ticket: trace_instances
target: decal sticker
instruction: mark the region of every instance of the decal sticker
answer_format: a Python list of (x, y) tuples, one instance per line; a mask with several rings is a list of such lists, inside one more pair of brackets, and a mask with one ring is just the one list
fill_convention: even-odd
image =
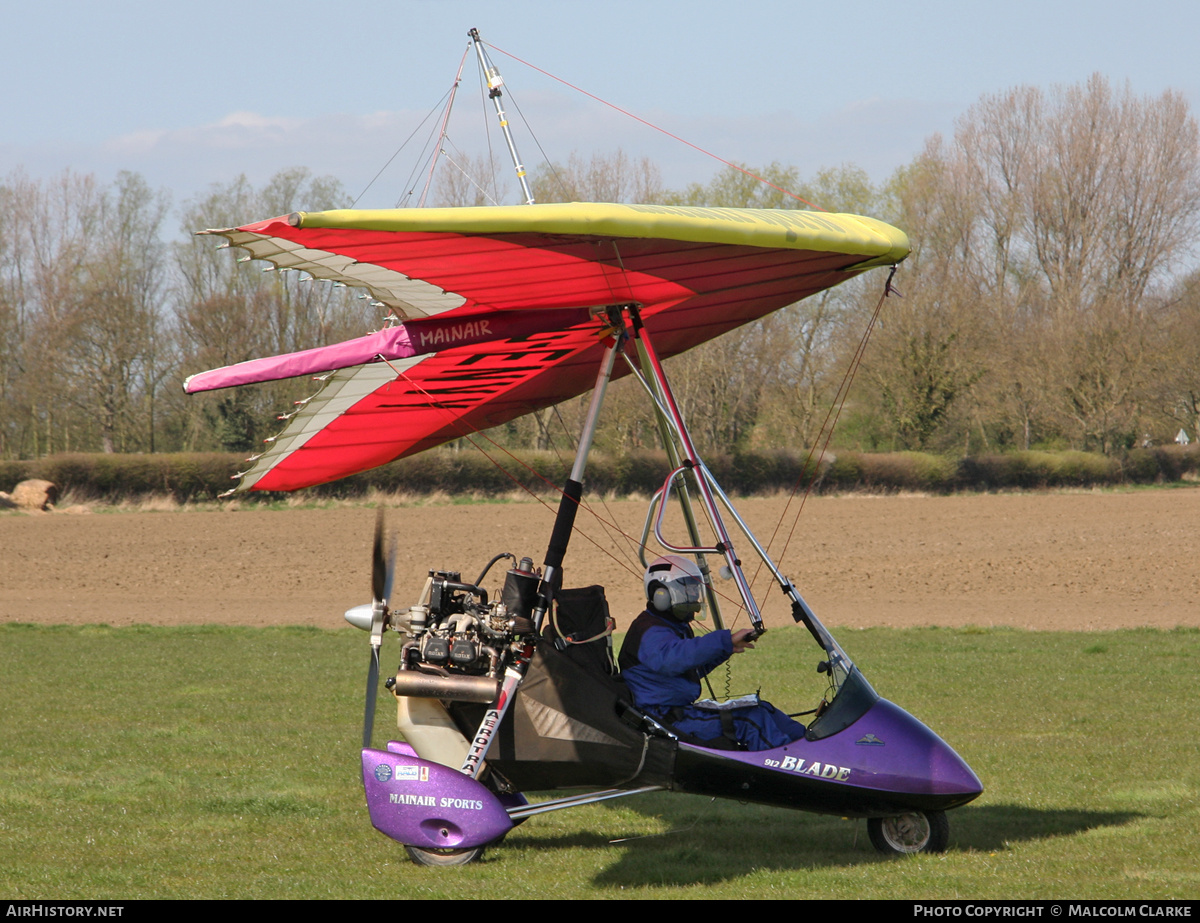
[(387, 782), (392, 776), (392, 767), (387, 763), (377, 764), (374, 770), (374, 775), (378, 782)]
[(440, 806), (444, 808), (448, 807), (453, 808), (478, 811), (483, 810), (484, 804), (481, 800), (462, 799), (449, 797), (442, 797), (440, 801)]
[(418, 795), (402, 793), (389, 793), (389, 803), (394, 804), (433, 807), (437, 807), (437, 800), (435, 796), (427, 795)]
[(490, 338), (492, 334), (490, 323), (487, 319), (450, 326), (440, 326), (431, 332), (422, 330), (417, 330), (416, 337), (418, 347), (423, 351), (429, 351), (438, 346), (449, 345), (459, 345), (462, 340), (476, 340)]
[[(479, 732), (473, 740), (462, 770), (465, 774), (473, 776), (489, 745), (495, 730), (500, 721), (501, 713), (499, 709), (491, 709), (486, 713)], [(502, 689), (500, 706), (502, 706), (505, 697)]]
[(809, 762), (803, 759), (795, 757), (786, 757), (781, 760), (765, 760), (763, 765), (800, 774), (839, 781), (848, 781), (852, 768), (839, 766), (831, 763), (823, 763), (816, 761)]
[(868, 733), (854, 743), (857, 745), (880, 746), (884, 746), (885, 742), (878, 738), (872, 733)]

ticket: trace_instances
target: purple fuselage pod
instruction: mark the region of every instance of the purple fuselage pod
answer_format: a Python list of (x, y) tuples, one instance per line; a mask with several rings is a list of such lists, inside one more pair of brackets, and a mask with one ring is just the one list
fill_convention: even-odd
[(879, 698), (862, 716), (838, 733), (815, 741), (802, 739), (769, 751), (748, 752), (722, 751), (681, 743), (677, 753), (673, 788), (677, 790), (843, 816), (869, 817), (894, 815), (913, 810), (945, 810), (970, 802), (984, 790), (978, 778), (962, 758), (933, 731), (893, 703)]
[(362, 749), (362, 773), (370, 815), (375, 828), (400, 843), (424, 849), (458, 849), (484, 845), (506, 834), (514, 826), (503, 805), (483, 784), (455, 769), (417, 757), (408, 745), (392, 742), (385, 751), (368, 748)]

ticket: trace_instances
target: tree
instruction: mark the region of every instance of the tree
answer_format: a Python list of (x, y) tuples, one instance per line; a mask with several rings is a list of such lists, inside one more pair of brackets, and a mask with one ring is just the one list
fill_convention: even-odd
[(0, 353), (0, 385), (4, 396), (0, 437), (0, 452), (6, 455), (35, 455), (67, 449), (137, 450), (155, 447), (154, 393), (169, 367), (160, 310), (164, 279), (159, 232), (166, 205), (165, 195), (151, 191), (141, 177), (122, 172), (110, 188), (100, 188), (92, 177), (66, 173), (48, 182), (33, 181), (18, 172), (3, 187), (6, 220), (0, 239), (0, 319), (6, 343)]
[(434, 205), (441, 207), (483, 206), (503, 204), (509, 188), (508, 178), (510, 174), (501, 170), (494, 157), (480, 155), (475, 157), (444, 151), (434, 185)]
[(782, 208), (789, 209), (806, 208), (808, 204), (784, 192), (800, 187), (800, 174), (796, 167), (773, 162), (764, 168), (750, 168), (744, 165), (729, 165), (720, 170), (709, 184), (692, 183), (682, 191), (668, 194), (664, 204), (740, 208)]
[[(970, 425), (972, 388), (982, 375), (979, 358), (990, 335), (992, 320), (983, 314), (978, 293), (982, 277), (972, 266), (977, 209), (972, 187), (960, 166), (948, 160), (940, 138), (934, 137), (914, 163), (898, 170), (880, 197), (880, 210), (908, 233), (914, 250), (900, 270), (897, 285), (903, 296), (886, 300), (863, 367), (862, 380), (868, 387), (858, 389), (857, 402), (879, 415), (885, 434), (897, 448), (944, 448), (944, 435)], [(856, 324), (861, 328), (867, 324), (878, 300), (877, 293), (863, 301)]]
[(530, 178), (536, 201), (542, 203), (569, 202), (644, 203), (660, 203), (666, 194), (658, 167), (646, 157), (634, 162), (620, 149), (608, 154), (596, 154), (586, 157), (573, 151), (565, 164), (548, 163), (533, 172)]
[(909, 345), (947, 343), (946, 360), (977, 383), (954, 398), (942, 426), (967, 427), (973, 419), (983, 440), (1010, 438), (1027, 448), (1034, 439), (1058, 434), (1079, 446), (1111, 449), (1127, 442), (1143, 424), (1159, 316), (1147, 308), (1200, 231), (1200, 143), (1196, 123), (1178, 92), (1139, 98), (1127, 87), (1115, 92), (1104, 78), (1096, 75), (1084, 84), (1044, 91), (1027, 86), (984, 98), (957, 121), (953, 140), (931, 139), (921, 157), (893, 177), (894, 221), (907, 230), (916, 247), (903, 275), (909, 314), (902, 336), (916, 335)]
[[(379, 316), (357, 292), (300, 277), (300, 273), (267, 271), (272, 267), (235, 260), (233, 253), (221, 251), (218, 239), (192, 236), (199, 229), (235, 226), (257, 218), (303, 210), (324, 210), (348, 205), (348, 197), (338, 182), (328, 177), (313, 177), (306, 168), (291, 168), (277, 174), (260, 189), (254, 189), (244, 176), (214, 188), (186, 205), (182, 224), (190, 239), (173, 247), (180, 282), (174, 311), (183, 373), (232, 364), (260, 356), (301, 350), (362, 335)], [(274, 418), (291, 403), (313, 391), (311, 383), (292, 381), (240, 388), (232, 392), (183, 398), (177, 406), (178, 437), (185, 447), (243, 450), (277, 427)]]
[(0, 185), (0, 459), (18, 453), (28, 421), (24, 388), (24, 349), (26, 336), (27, 308), (21, 256), (21, 232), (15, 219), (19, 209), (17, 192), (10, 183)]
[(1178, 281), (1154, 307), (1154, 311), (1159, 317), (1159, 341), (1152, 346), (1156, 360), (1153, 366), (1150, 391), (1156, 419), (1161, 427), (1156, 435), (1162, 441), (1170, 441), (1182, 427), (1192, 440), (1200, 436), (1200, 270), (1195, 270), (1186, 277)]
[(18, 456), (35, 455), (70, 447), (72, 436), (80, 443), (78, 427), (88, 424), (71, 413), (68, 388), (61, 359), (68, 311), (82, 277), (94, 218), (97, 193), (94, 178), (65, 173), (48, 182), (37, 182), (18, 172), (9, 177), (5, 185), (5, 312), (12, 337), (5, 351), (5, 438), (5, 454)]
[[(783, 444), (805, 449), (816, 446), (872, 308), (880, 292), (879, 277), (872, 273), (824, 291), (759, 321), (764, 360), (755, 435), (760, 442), (772, 446)], [(838, 213), (873, 214), (882, 207), (881, 195), (862, 169), (851, 164), (818, 171), (811, 181), (793, 187), (802, 198)], [(772, 165), (765, 173), (781, 183), (792, 180), (795, 170)], [(786, 201), (795, 206), (798, 201), (789, 197)]]
[(122, 172), (113, 187), (98, 200), (98, 214), (78, 290), (70, 304), (66, 326), (69, 373), (74, 379), (73, 400), (97, 423), (102, 452), (154, 449), (153, 414), (154, 394), (169, 368), (162, 349), (163, 325), (160, 310), (165, 278), (160, 229), (168, 205), (164, 194), (151, 191), (142, 177)]

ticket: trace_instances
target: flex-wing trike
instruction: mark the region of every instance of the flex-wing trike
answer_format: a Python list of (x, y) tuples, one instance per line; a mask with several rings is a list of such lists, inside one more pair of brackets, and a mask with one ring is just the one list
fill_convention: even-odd
[[(506, 553), (496, 556), (473, 583), (457, 572), (430, 571), (419, 601), (405, 610), (390, 604), (395, 552), (385, 554), (382, 526), (377, 526), (373, 570), (373, 603), (347, 611), (346, 619), (372, 633), (361, 771), (373, 825), (405, 846), (413, 861), (428, 865), (457, 865), (471, 861), (521, 822), (537, 814), (659, 790), (685, 792), (867, 820), (871, 843), (883, 853), (939, 852), (949, 843), (946, 811), (976, 799), (983, 787), (968, 765), (929, 728), (875, 691), (760, 544), (699, 457), (636, 303), (593, 308), (596, 324), (608, 341), (542, 568)], [(654, 408), (671, 467), (650, 506), (640, 548), (644, 565), (650, 534), (667, 552), (694, 556), (705, 577), (706, 607), (717, 629), (724, 623), (709, 558), (731, 584), (756, 633), (766, 630), (737, 549), (747, 547), (760, 559), (821, 651), (816, 666), (829, 685), (801, 740), (757, 753), (698, 743), (638, 711), (624, 685), (606, 669), (606, 606), (602, 588), (561, 589), (563, 560), (581, 503), (584, 470), (606, 389), (618, 360), (637, 378)], [(370, 747), (380, 650), (384, 630), (396, 631), (403, 639), (399, 669), (386, 684), (397, 700), (402, 737), (382, 750)], [(497, 599), (483, 587), (490, 568), (506, 556), (511, 562)], [(522, 791), (584, 790), (531, 804)], [(672, 524), (682, 535), (666, 536), (666, 509), (679, 505)]]

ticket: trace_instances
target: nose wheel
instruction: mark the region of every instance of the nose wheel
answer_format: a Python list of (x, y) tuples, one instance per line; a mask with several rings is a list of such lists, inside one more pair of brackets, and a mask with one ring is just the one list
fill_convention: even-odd
[(484, 846), (464, 849), (425, 849), (409, 846), (404, 846), (409, 857), (415, 864), (434, 867), (451, 867), (464, 865), (477, 860), (481, 857), (484, 851)]
[(886, 854), (941, 853), (947, 849), (949, 837), (949, 825), (944, 811), (934, 811), (926, 812), (917, 811), (891, 817), (868, 819), (868, 834), (873, 846), (880, 852)]

